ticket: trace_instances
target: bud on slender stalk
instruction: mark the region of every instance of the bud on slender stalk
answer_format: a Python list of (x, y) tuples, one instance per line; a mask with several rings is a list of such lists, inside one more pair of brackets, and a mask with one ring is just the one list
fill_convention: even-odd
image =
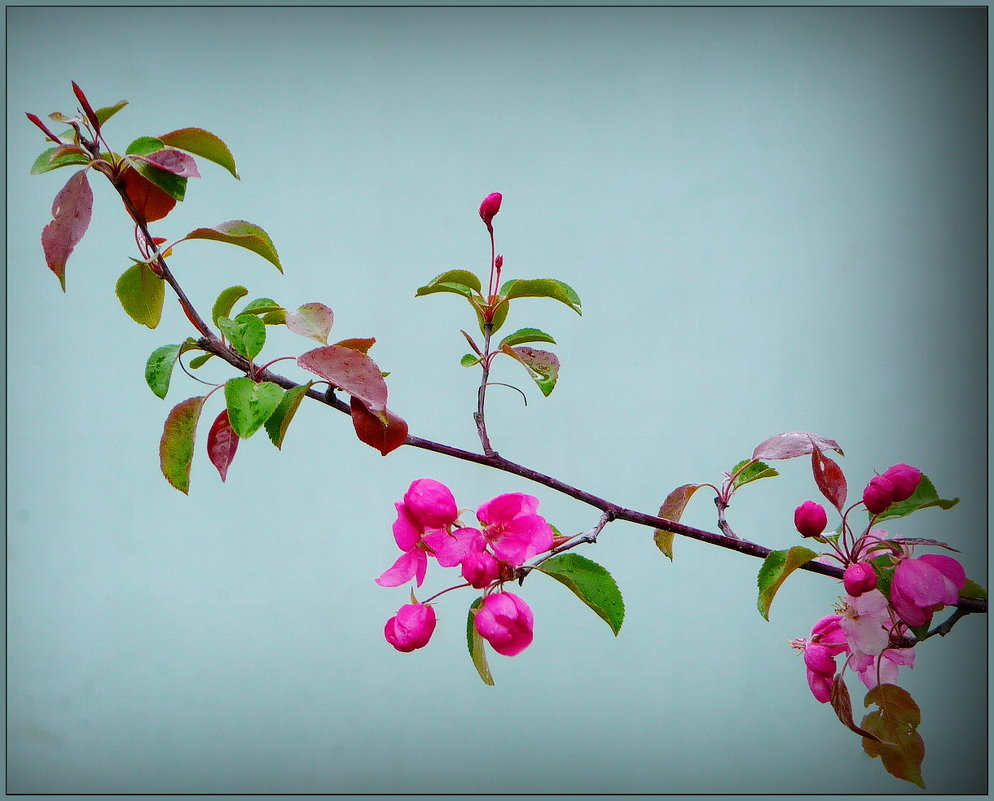
[(501, 193), (490, 193), (482, 202), (479, 211), (481, 218), (486, 225), (489, 231), (492, 231), (492, 222), (493, 218), (499, 211), (502, 199)]
[(795, 527), (803, 537), (815, 537), (821, 535), (827, 525), (827, 515), (825, 509), (818, 503), (808, 500), (796, 508), (794, 514)]

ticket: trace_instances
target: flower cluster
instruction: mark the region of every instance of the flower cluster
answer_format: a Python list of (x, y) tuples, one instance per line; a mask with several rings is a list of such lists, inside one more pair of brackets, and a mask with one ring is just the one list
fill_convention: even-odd
[[(914, 666), (915, 652), (911, 632), (929, 624), (935, 611), (956, 604), (967, 580), (963, 566), (953, 557), (933, 554), (913, 556), (916, 541), (889, 538), (887, 532), (872, 528), (872, 523), (893, 504), (913, 497), (923, 475), (917, 468), (898, 463), (869, 481), (860, 500), (843, 513), (839, 532), (824, 537), (828, 514), (820, 504), (809, 500), (797, 507), (794, 514), (795, 527), (802, 536), (818, 540), (834, 550), (825, 556), (839, 561), (845, 568), (843, 576), (844, 594), (835, 614), (820, 619), (812, 629), (810, 637), (793, 640), (792, 646), (803, 651), (809, 687), (817, 700), (824, 703), (831, 699), (831, 687), (837, 671), (836, 657), (845, 655), (844, 667), (853, 669), (868, 688), (897, 682), (899, 666)], [(849, 512), (861, 504), (868, 510), (870, 521), (857, 537), (849, 525)], [(943, 543), (924, 541), (941, 547)]]
[[(518, 654), (531, 643), (533, 636), (533, 613), (522, 598), (503, 590), (503, 582), (515, 578), (515, 568), (553, 547), (553, 529), (537, 511), (539, 502), (535, 497), (521, 493), (503, 494), (488, 501), (475, 510), (479, 527), (464, 526), (459, 519), (460, 512), (450, 489), (436, 480), (424, 478), (414, 481), (401, 501), (395, 504), (398, 516), (393, 526), (394, 539), (403, 554), (375, 581), (382, 586), (393, 587), (414, 579), (419, 588), (424, 581), (430, 557), (444, 568), (458, 568), (465, 582), (449, 589), (468, 585), (484, 591), (483, 602), (475, 612), (474, 623), (477, 631), (499, 653), (510, 656)], [(412, 651), (427, 644), (435, 628), (436, 619), (433, 607), (427, 602), (405, 604), (386, 624), (385, 635), (388, 642), (400, 651)]]

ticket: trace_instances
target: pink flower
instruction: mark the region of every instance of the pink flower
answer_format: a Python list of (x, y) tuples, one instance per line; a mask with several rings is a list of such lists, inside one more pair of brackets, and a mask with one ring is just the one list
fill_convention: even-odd
[(500, 592), (486, 596), (481, 607), (477, 610), (474, 620), (474, 624), (478, 633), (487, 640), (498, 653), (508, 656), (516, 655), (525, 649), (533, 640), (533, 613), (523, 599), (509, 592)]
[(480, 531), (474, 528), (460, 528), (450, 533), (444, 530), (433, 531), (424, 535), (423, 541), (429, 547), (439, 563), (442, 567), (453, 567), (462, 563), (469, 554), (482, 550), (485, 546), (485, 539)]
[(398, 651), (409, 652), (425, 646), (428, 642), (434, 630), (436, 623), (436, 616), (433, 608), (425, 604), (406, 604), (399, 609), (396, 615), (388, 620), (384, 629), (385, 638)]
[(878, 656), (871, 657), (865, 667), (856, 670), (860, 679), (868, 689), (872, 689), (878, 685), (878, 675), (880, 684), (897, 684), (899, 666), (907, 666), (913, 669), (915, 656), (914, 648), (910, 649), (888, 649)]
[(931, 620), (933, 612), (944, 605), (956, 604), (959, 599), (959, 592), (965, 585), (967, 579), (962, 565), (952, 557), (934, 554), (926, 554), (919, 557), (902, 559), (895, 569), (891, 587), (891, 602), (896, 612), (907, 625), (914, 627), (926, 624)]
[(805, 537), (811, 537), (820, 536), (827, 526), (827, 515), (825, 509), (818, 503), (808, 500), (796, 508), (794, 514), (794, 521), (796, 529)]
[(879, 514), (886, 510), (895, 500), (895, 486), (886, 475), (879, 475), (872, 478), (863, 492), (863, 501), (868, 511), (872, 514)]
[(490, 193), (482, 202), (479, 211), (481, 218), (487, 226), (488, 230), (492, 231), (492, 222), (493, 218), (499, 211), (502, 199), (501, 193)]
[(454, 497), (448, 487), (435, 480), (426, 478), (413, 481), (404, 497), (403, 502), (410, 516), (423, 530), (443, 528), (454, 523), (459, 514)]
[(845, 633), (840, 626), (841, 615), (830, 615), (819, 620), (813, 627), (810, 639), (803, 638), (793, 641), (792, 645), (796, 648), (803, 650), (808, 684), (814, 697), (823, 704), (830, 700), (832, 683), (836, 670), (835, 656), (847, 650)]
[(404, 552), (388, 570), (375, 580), (378, 585), (388, 587), (398, 586), (415, 577), (419, 587), (424, 582), (427, 566), (427, 554), (421, 546), (423, 530), (416, 521), (412, 519), (409, 511), (404, 503), (400, 502), (395, 504), (398, 516), (393, 526), (393, 531), (396, 543)]
[(845, 608), (840, 624), (845, 633), (847, 643), (855, 662), (854, 667), (859, 670), (866, 656), (877, 656), (888, 646), (890, 638), (889, 627), (891, 622), (887, 599), (878, 589), (862, 593), (859, 597), (845, 597)]
[(872, 565), (867, 562), (857, 562), (849, 565), (845, 570), (843, 580), (846, 593), (850, 596), (857, 597), (868, 591), (875, 589), (877, 581), (877, 577)]
[(902, 463), (890, 467), (883, 474), (894, 487), (893, 501), (897, 502), (906, 500), (912, 496), (922, 478), (921, 470), (906, 464)]
[(476, 552), (471, 552), (463, 559), (461, 571), (462, 575), (474, 588), (481, 589), (487, 587), (497, 579), (500, 573), (499, 564), (495, 557), (486, 550), (481, 550)]
[(481, 505), (477, 511), (477, 517), (485, 527), (483, 532), (495, 557), (513, 566), (520, 566), (528, 559), (551, 548), (553, 535), (551, 528), (544, 518), (537, 514), (538, 498), (520, 493), (513, 493), (499, 496)]

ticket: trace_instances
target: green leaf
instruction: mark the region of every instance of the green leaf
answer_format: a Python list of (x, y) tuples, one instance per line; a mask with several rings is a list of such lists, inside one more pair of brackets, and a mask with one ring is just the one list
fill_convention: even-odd
[(140, 137), (129, 144), (125, 152), (128, 155), (134, 155), (145, 156), (164, 149), (165, 145), (159, 138), (147, 137)]
[(519, 279), (506, 282), (500, 289), (500, 295), (509, 299), (521, 297), (548, 297), (563, 303), (582, 315), (580, 300), (576, 292), (568, 285), (561, 281), (553, 279), (536, 279), (524, 280)]
[(932, 482), (923, 474), (920, 483), (911, 497), (904, 501), (894, 503), (876, 518), (877, 523), (887, 519), (904, 517), (920, 509), (932, 507), (938, 507), (944, 510), (951, 508), (959, 502), (959, 497), (949, 500), (940, 498)]
[(152, 392), (161, 399), (165, 398), (168, 392), (172, 371), (181, 352), (182, 345), (165, 345), (152, 352), (147, 361), (145, 371), (145, 379)]
[(879, 707), (862, 720), (862, 727), (879, 739), (863, 738), (863, 749), (871, 758), (879, 757), (888, 773), (925, 789), (925, 785), (921, 773), (921, 766), (925, 753), (925, 745), (917, 730), (921, 720), (920, 709), (909, 693), (896, 685), (881, 683), (867, 693), (864, 704), (867, 708), (873, 703)]
[(177, 201), (184, 201), (188, 179), (158, 168), (141, 159), (136, 158), (130, 160), (133, 168), (145, 179), (156, 186)]
[(212, 319), (215, 325), (220, 317), (230, 317), (235, 303), (242, 297), (248, 294), (248, 288), (241, 286), (232, 286), (222, 291), (218, 296), (212, 309)]
[(618, 586), (609, 572), (602, 566), (580, 555), (568, 553), (552, 557), (538, 565), (535, 569), (561, 582), (570, 589), (589, 607), (607, 623), (617, 637), (624, 619), (624, 602)]
[(504, 353), (513, 357), (525, 367), (529, 375), (535, 382), (543, 394), (547, 396), (552, 392), (557, 382), (560, 365), (558, 358), (553, 353), (524, 346), (514, 348), (504, 345), (499, 349)]
[(152, 329), (156, 328), (160, 322), (165, 293), (163, 279), (155, 274), (145, 262), (136, 262), (123, 273), (116, 284), (116, 294), (122, 306), (128, 315), (137, 322)]
[(284, 397), (284, 390), (276, 384), (271, 382), (258, 383), (246, 377), (232, 378), (226, 383), (224, 391), (231, 427), (239, 437), (245, 439), (251, 437), (269, 418), (275, 411)]
[(524, 328), (504, 337), (500, 342), (498, 347), (519, 345), (534, 342), (544, 342), (556, 344), (552, 336), (538, 329), (532, 328)]
[(763, 617), (768, 620), (770, 607), (776, 593), (785, 580), (792, 572), (818, 555), (817, 553), (803, 546), (794, 546), (788, 550), (773, 551), (768, 554), (761, 567), (758, 576), (758, 585), (759, 589), (758, 608)]
[(184, 128), (162, 135), (158, 138), (167, 145), (200, 156), (225, 168), (237, 179), (239, 178), (236, 169), (235, 161), (228, 147), (223, 140), (208, 131), (198, 128)]
[(419, 288), (416, 292), (416, 297), (435, 293), (446, 292), (453, 293), (469, 297), (480, 294), (482, 290), (480, 279), (473, 273), (467, 270), (460, 270), (456, 269), (445, 272), (437, 276), (427, 284)]
[[(659, 509), (658, 516), (674, 522), (679, 522), (687, 504), (697, 489), (705, 485), (699, 484), (685, 484), (670, 492)], [(661, 552), (672, 561), (673, 557), (673, 547), (674, 533), (663, 529), (654, 529), (654, 541)]]
[[(750, 459), (739, 463), (732, 469), (731, 474), (735, 477), (732, 483), (735, 489), (751, 482), (765, 478), (778, 476), (779, 474), (777, 470), (760, 461), (754, 461)], [(741, 469), (742, 473), (735, 474)], [(748, 466), (742, 469), (746, 464)]]
[(959, 593), (960, 598), (969, 599), (987, 600), (987, 592), (982, 586), (975, 582), (968, 579), (966, 583)]
[(87, 165), (90, 161), (90, 156), (80, 149), (67, 146), (48, 148), (38, 156), (31, 168), (31, 174), (39, 174), (62, 167), (76, 165)]
[(255, 358), (262, 349), (266, 340), (265, 324), (258, 318), (250, 314), (248, 315), (239, 315), (234, 321), (227, 317), (219, 317), (216, 322), (222, 333), (226, 336), (232, 347), (251, 361)]
[[(495, 333), (501, 328), (505, 321), (509, 311), (510, 304), (507, 300), (497, 305), (494, 312), (491, 329), (491, 334)], [(486, 334), (485, 323), (482, 312), (478, 307), (474, 305), (474, 309), (476, 313), (481, 333)]]
[(239, 313), (239, 316), (246, 314), (263, 315), (275, 312), (286, 311), (283, 307), (270, 298), (257, 298), (248, 303)]
[(474, 354), (466, 354), (460, 359), (460, 364), (465, 367), (471, 367), (475, 365), (480, 363), (480, 358)]
[(190, 472), (194, 451), (196, 428), (206, 397), (193, 397), (178, 404), (168, 413), (160, 442), (160, 468), (165, 478), (171, 485), (185, 494), (189, 491)]
[(265, 422), (265, 427), (271, 440), (276, 447), (280, 450), (287, 430), (303, 398), (314, 382), (309, 382), (305, 385), (298, 386), (286, 391), (275, 410)]
[(277, 252), (269, 236), (261, 227), (242, 220), (233, 220), (211, 227), (198, 228), (188, 234), (184, 239), (189, 240), (201, 239), (221, 242), (239, 246), (251, 250), (272, 263), (282, 273), (282, 269)]
[(192, 369), (198, 369), (204, 365), (204, 364), (216, 354), (210, 353), (205, 353), (194, 358), (189, 361), (188, 366)]
[(482, 637), (476, 629), (474, 620), (476, 612), (483, 604), (482, 595), (472, 603), (469, 609), (467, 625), (467, 638), (468, 648), (474, 665), (484, 683), (490, 686), (494, 686), (494, 681), (491, 673), (486, 655)]
[[(123, 100), (112, 106), (105, 107), (95, 110), (95, 114), (102, 125), (115, 114), (128, 104), (128, 101)], [(71, 127), (61, 133), (59, 137), (63, 139), (74, 138), (75, 132)]]

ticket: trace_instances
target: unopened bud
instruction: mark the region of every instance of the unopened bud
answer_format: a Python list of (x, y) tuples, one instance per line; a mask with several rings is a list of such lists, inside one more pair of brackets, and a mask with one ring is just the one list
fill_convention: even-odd
[(846, 593), (855, 598), (876, 588), (877, 581), (876, 574), (871, 564), (867, 562), (859, 562), (848, 565), (844, 573), (843, 580)]
[(490, 193), (482, 202), (479, 211), (481, 218), (487, 226), (488, 230), (492, 230), (492, 222), (493, 218), (499, 211), (502, 199), (501, 193)]
[(877, 475), (869, 482), (863, 493), (863, 501), (868, 511), (872, 514), (880, 514), (890, 506), (895, 499), (895, 486), (885, 475)]
[(499, 270), (503, 265), (503, 255), (497, 255), (495, 259), (495, 268)]
[(893, 501), (897, 502), (907, 500), (913, 494), (921, 480), (922, 474), (920, 470), (907, 464), (902, 463), (889, 467), (883, 475), (894, 486)]
[(818, 503), (808, 500), (796, 508), (794, 514), (795, 527), (802, 536), (807, 537), (819, 536), (825, 529), (827, 525), (827, 515), (825, 509)]

